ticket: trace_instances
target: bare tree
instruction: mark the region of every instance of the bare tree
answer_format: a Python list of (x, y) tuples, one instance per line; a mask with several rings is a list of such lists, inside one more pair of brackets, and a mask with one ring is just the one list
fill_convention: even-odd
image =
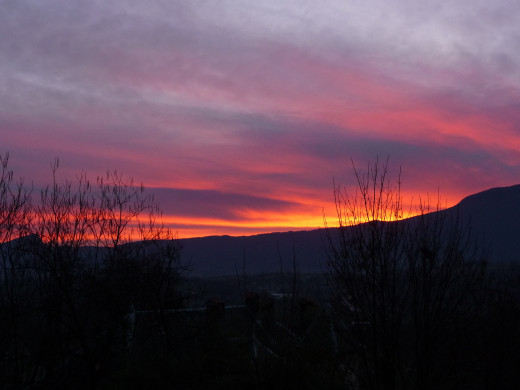
[(446, 381), (454, 382), (456, 373), (449, 371), (456, 367), (461, 328), (469, 323), (477, 310), (476, 300), (483, 282), (484, 261), (479, 257), (469, 228), (459, 216), (442, 210), (440, 200), (432, 206), (430, 201), (420, 203), (415, 210), (417, 217), (404, 220), (400, 173), (395, 184), (389, 180), (388, 160), (382, 163), (369, 164), (366, 174), (353, 167), (357, 190), (353, 194), (340, 185), (334, 189), (339, 228), (327, 230), (329, 246), (329, 264), (335, 298), (333, 306), (337, 332), (342, 335), (344, 358), (342, 362), (346, 375), (357, 387), (365, 389), (425, 389), (441, 386)]
[(0, 351), (0, 381), (11, 383), (16, 386), (21, 382), (23, 377), (32, 375), (25, 355), (28, 339), (23, 335), (26, 329), (23, 325), (27, 318), (27, 312), (30, 306), (31, 288), (28, 282), (31, 277), (30, 258), (26, 252), (22, 239), (29, 231), (31, 219), (30, 199), (31, 189), (25, 185), (22, 179), (15, 179), (13, 171), (9, 169), (9, 154), (0, 155), (0, 299)]
[[(36, 229), (45, 244), (40, 252), (42, 271), (38, 273), (43, 279), (41, 287), (49, 301), (43, 303), (50, 329), (47, 333), (61, 342), (65, 355), (70, 354), (71, 344), (76, 346), (75, 356), (79, 356), (87, 363), (92, 387), (96, 388), (115, 354), (122, 354), (126, 349), (125, 337), (127, 322), (126, 318), (131, 308), (135, 306), (159, 313), (177, 292), (176, 287), (180, 271), (179, 261), (179, 249), (174, 236), (160, 221), (160, 211), (152, 196), (145, 193), (144, 187), (115, 172), (108, 172), (105, 178), (98, 178), (96, 185), (91, 185), (85, 175), (78, 176), (75, 182), (58, 183), (56, 176), (58, 165), (57, 160), (53, 167), (53, 184), (42, 191), (36, 219)], [(57, 355), (56, 359), (63, 361), (66, 356)]]
[(173, 233), (161, 223), (161, 212), (152, 195), (147, 194), (143, 187), (115, 172), (109, 173), (92, 185), (85, 174), (80, 174), (73, 181), (58, 179), (59, 159), (52, 164), (52, 183), (42, 189), (37, 204), (31, 204), (31, 190), (25, 186), (22, 180), (16, 181), (8, 166), (8, 155), (0, 156), (0, 309), (0, 383), (8, 388), (26, 388), (34, 385), (53, 386), (67, 386), (82, 380), (81, 388), (98, 388), (107, 374), (120, 368), (127, 353), (126, 337), (128, 324), (127, 317), (131, 307), (146, 309), (156, 316), (154, 334), (163, 338), (156, 344), (168, 346), (167, 338), (173, 331), (162, 313), (178, 296), (178, 281), (182, 270), (179, 264), (179, 247)]

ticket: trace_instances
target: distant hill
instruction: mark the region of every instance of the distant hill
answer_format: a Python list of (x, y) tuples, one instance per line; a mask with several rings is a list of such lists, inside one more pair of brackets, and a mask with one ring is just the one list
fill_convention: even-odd
[(192, 274), (199, 276), (233, 275), (237, 272), (241, 275), (244, 271), (248, 274), (270, 273), (279, 272), (283, 268), (284, 272), (291, 272), (293, 268), (293, 259), (294, 259), (299, 272), (309, 273), (325, 271), (326, 267), (324, 259), (325, 247), (322, 241), (324, 232), (320, 230), (274, 233), (240, 237), (222, 236), (214, 236), (198, 238), (181, 239), (183, 260), (191, 262)]
[[(183, 259), (191, 263), (192, 275), (199, 276), (232, 275), (237, 272), (251, 274), (280, 272), (281, 266), (286, 273), (293, 269), (293, 258), (300, 273), (326, 272), (326, 253), (325, 234), (322, 228), (317, 230), (264, 234), (244, 237), (214, 236), (179, 240), (183, 247)], [(477, 240), (490, 254), (489, 260), (493, 262), (520, 260), (520, 184), (510, 187), (494, 188), (466, 197), (457, 205), (441, 212), (453, 216), (459, 215), (469, 222)]]
[(461, 214), (469, 219), (470, 223), (482, 245), (489, 248), (490, 252), (490, 261), (520, 261), (520, 184), (508, 187), (493, 188), (464, 198), (458, 205), (447, 210), (449, 212), (456, 212), (458, 207)]
[[(217, 276), (241, 274), (245, 273), (249, 275), (271, 273), (292, 272), (294, 263), (299, 273), (319, 273), (327, 271), (327, 251), (326, 234), (324, 229), (317, 230), (274, 233), (238, 237), (224, 236), (214, 236), (179, 240), (182, 247), (182, 262), (190, 264), (191, 276)], [(449, 217), (461, 216), (470, 225), (474, 235), (482, 249), (488, 250), (490, 262), (520, 262), (520, 184), (510, 187), (494, 188), (466, 197), (458, 205), (439, 212)], [(14, 240), (7, 244), (14, 248), (19, 244), (42, 245), (41, 240), (35, 234), (18, 240)], [(413, 222), (414, 218), (397, 223)], [(88, 248), (85, 248), (85, 257), (88, 257)]]

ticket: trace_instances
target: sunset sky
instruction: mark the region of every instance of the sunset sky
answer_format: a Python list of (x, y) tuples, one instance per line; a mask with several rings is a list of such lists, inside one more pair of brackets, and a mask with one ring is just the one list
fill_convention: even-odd
[(219, 234), (244, 235), (266, 232), (323, 227), (322, 210), (333, 220), (333, 181), (352, 185), (351, 159), (363, 169), (369, 161), (389, 155), (392, 168), (402, 167), (402, 185), (407, 196), (440, 193), (450, 205), (477, 191), (520, 183), (520, 3), (516, 0), (463, 0), (441, 1), (417, 0), (320, 0), (211, 1), (193, 0), (81, 0), (0, 0), (0, 153), (10, 152), (10, 168), (37, 187), (51, 180), (50, 166), (55, 157), (61, 158), (60, 178), (73, 178), (81, 171), (94, 178), (108, 170), (122, 171), (154, 192), (165, 214), (166, 222), (183, 237)]

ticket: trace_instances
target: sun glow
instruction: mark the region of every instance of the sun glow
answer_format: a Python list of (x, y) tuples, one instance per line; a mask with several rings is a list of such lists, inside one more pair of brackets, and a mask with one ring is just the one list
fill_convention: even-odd
[(268, 233), (276, 231), (301, 230), (306, 230), (317, 229), (323, 226), (323, 218), (317, 214), (317, 216), (297, 214), (284, 214), (274, 215), (270, 214), (266, 215), (258, 212), (250, 212), (247, 219), (229, 220), (215, 218), (193, 217), (188, 217), (172, 215), (163, 215), (162, 222), (169, 228), (177, 232), (179, 238), (213, 235), (227, 234), (232, 235), (247, 235), (264, 233)]

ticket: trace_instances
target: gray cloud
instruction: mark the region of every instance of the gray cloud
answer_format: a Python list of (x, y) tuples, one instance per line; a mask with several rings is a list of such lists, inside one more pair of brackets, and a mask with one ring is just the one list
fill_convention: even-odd
[(300, 210), (309, 210), (316, 211), (316, 209), (299, 203), (245, 194), (229, 193), (213, 190), (199, 190), (168, 188), (154, 188), (148, 190), (154, 194), (155, 198), (165, 213), (175, 215), (200, 217), (205, 218), (210, 217), (230, 221), (248, 219), (240, 212), (250, 211), (263, 212), (267, 213)]

